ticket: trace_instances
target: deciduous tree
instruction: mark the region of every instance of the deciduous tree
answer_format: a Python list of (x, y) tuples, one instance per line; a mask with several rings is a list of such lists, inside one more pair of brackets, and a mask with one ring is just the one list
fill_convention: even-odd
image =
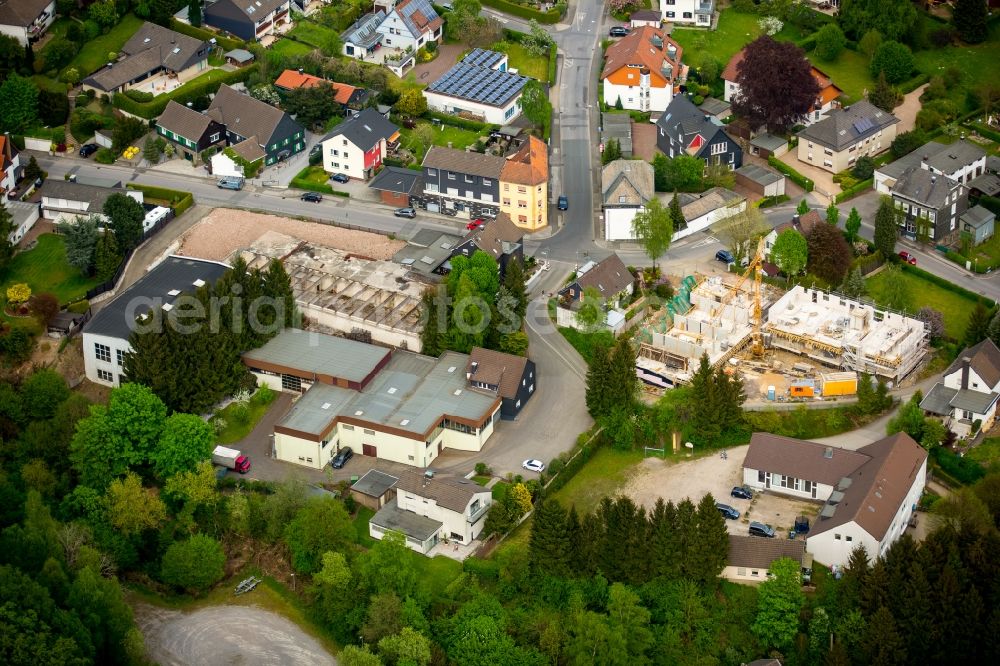
[(423, 115), (427, 110), (427, 104), (426, 99), (419, 90), (411, 89), (407, 89), (401, 95), (399, 100), (395, 106), (396, 112), (409, 116), (414, 117)]
[(605, 321), (605, 307), (604, 300), (600, 292), (596, 287), (590, 286), (585, 288), (577, 310), (574, 314), (575, 321), (584, 331), (591, 332), (599, 330)]
[(878, 71), (876, 86), (868, 92), (868, 101), (875, 106), (887, 112), (891, 113), (896, 106), (902, 101), (902, 95), (893, 87), (888, 82), (885, 71)]
[(31, 421), (42, 421), (52, 418), (58, 408), (70, 395), (69, 389), (64, 378), (54, 370), (43, 368), (35, 371), (22, 383), (19, 389), (24, 416)]
[(704, 160), (688, 155), (679, 155), (673, 158), (669, 158), (659, 153), (653, 160), (654, 174), (654, 183), (657, 191), (676, 191), (685, 192), (700, 191), (705, 167)]
[(167, 583), (200, 593), (224, 577), (225, 555), (219, 542), (207, 535), (197, 534), (186, 540), (173, 543), (164, 554), (161, 566), (161, 579)]
[(668, 250), (674, 230), (671, 211), (663, 207), (658, 198), (653, 198), (645, 204), (644, 208), (634, 215), (632, 222), (632, 234), (641, 245), (655, 268), (658, 259)]
[(828, 62), (835, 61), (846, 45), (846, 38), (843, 32), (837, 24), (833, 23), (827, 23), (815, 33), (815, 51), (821, 60)]
[(619, 139), (611, 138), (605, 145), (602, 154), (602, 164), (606, 165), (614, 161), (622, 158), (622, 156)]
[(873, 29), (866, 31), (858, 43), (858, 50), (866, 56), (870, 60), (873, 56), (879, 45), (882, 41), (882, 37), (878, 30)]
[(419, 632), (409, 627), (404, 627), (399, 634), (382, 638), (378, 644), (379, 652), (392, 664), (412, 666), (427, 666), (431, 660), (430, 641)]
[(733, 254), (734, 260), (737, 266), (742, 265), (743, 261), (750, 258), (757, 246), (759, 239), (770, 231), (770, 227), (766, 222), (762, 213), (756, 208), (748, 207), (743, 211), (737, 212), (726, 219), (723, 223), (720, 234)]
[(127, 536), (158, 527), (166, 518), (166, 509), (156, 489), (143, 487), (139, 476), (129, 470), (122, 479), (116, 479), (108, 486), (105, 503), (109, 521), (115, 528)]
[(37, 117), (37, 108), (38, 88), (32, 80), (12, 72), (0, 86), (0, 131), (20, 134), (34, 123)]
[(799, 273), (805, 268), (808, 258), (808, 247), (806, 239), (796, 229), (785, 229), (778, 236), (771, 251), (771, 259), (789, 279)]
[(401, 597), (411, 596), (415, 593), (418, 579), (418, 574), (412, 559), (408, 556), (405, 535), (400, 532), (390, 531), (383, 535), (382, 539), (375, 543), (365, 556), (360, 567), (363, 579), (368, 589), (377, 594), (382, 594), (392, 592)]
[(851, 251), (841, 232), (836, 228), (827, 224), (817, 224), (810, 231), (806, 239), (808, 247), (808, 271), (832, 285), (839, 285), (843, 280), (850, 266), (852, 259)]
[(845, 222), (845, 229), (849, 242), (854, 242), (858, 237), (862, 222), (860, 214), (855, 207), (852, 207)]
[[(943, 315), (940, 311), (930, 307), (924, 306), (919, 309), (916, 316), (918, 320), (923, 321), (928, 331), (928, 334), (932, 342), (941, 339), (945, 333)], [(1000, 337), (1000, 329), (997, 329), (998, 337)]]
[(338, 115), (339, 109), (332, 86), (325, 84), (302, 87), (290, 91), (285, 95), (284, 107), (287, 112), (295, 116), (297, 121), (304, 126), (315, 129), (322, 129), (333, 116)]
[(520, 103), (523, 115), (535, 125), (542, 128), (546, 122), (550, 121), (552, 112), (552, 105), (547, 96), (540, 83), (533, 79), (530, 79), (523, 89)]
[(884, 282), (884, 287), (881, 293), (880, 304), (891, 309), (904, 312), (909, 310), (912, 304), (912, 295), (907, 284), (902, 277), (902, 271), (898, 266), (890, 265), (885, 268), (886, 276)]
[(989, 13), (986, 0), (955, 0), (952, 9), (952, 22), (960, 37), (965, 42), (971, 44), (977, 44), (985, 41), (988, 35), (988, 25)]
[(783, 132), (800, 116), (806, 113), (814, 103), (819, 89), (803, 50), (791, 42), (779, 42), (767, 36), (763, 36), (744, 47), (744, 57), (738, 68), (737, 81), (741, 91), (732, 103), (734, 112), (743, 117), (754, 127), (765, 126), (772, 132)]
[(887, 40), (897, 40), (910, 37), (918, 21), (918, 15), (915, 7), (911, 3), (892, 0), (841, 0), (837, 20), (847, 35), (854, 39), (860, 39), (866, 32), (874, 30)]
[(0, 273), (3, 272), (13, 256), (14, 250), (14, 246), (9, 237), (14, 232), (13, 218), (5, 206), (0, 202)]
[(781, 558), (771, 564), (770, 571), (771, 577), (762, 583), (758, 589), (758, 604), (757, 615), (752, 625), (752, 631), (764, 645), (781, 649), (791, 646), (798, 631), (798, 616), (804, 600), (800, 578), (800, 563), (788, 558)]
[(887, 41), (880, 44), (875, 53), (870, 64), (870, 72), (873, 78), (877, 78), (883, 73), (888, 84), (899, 83), (908, 79), (913, 71), (914, 67), (914, 61), (912, 53), (908, 47), (896, 41)]
[(354, 539), (354, 529), (349, 516), (341, 502), (325, 498), (317, 498), (308, 501), (297, 513), (285, 530), (284, 538), (291, 552), (293, 568), (302, 573), (312, 573), (321, 569), (323, 552), (345, 549)]
[(215, 434), (210, 424), (198, 416), (191, 414), (175, 413), (166, 419), (158, 444), (152, 451), (152, 459), (155, 473), (161, 479), (166, 479), (182, 472), (194, 470), (198, 464), (209, 459), (215, 443)]
[(136, 247), (142, 239), (145, 211), (140, 203), (125, 194), (115, 193), (107, 198), (102, 211), (110, 221), (110, 227), (114, 234), (118, 246), (122, 251), (126, 252)]

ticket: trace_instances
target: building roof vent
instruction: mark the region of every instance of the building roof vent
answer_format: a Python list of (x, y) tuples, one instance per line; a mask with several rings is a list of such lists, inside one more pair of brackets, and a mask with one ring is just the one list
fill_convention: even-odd
[(824, 458), (827, 459), (832, 459), (833, 455), (833, 448), (829, 446), (825, 448), (824, 453)]
[(403, 419), (400, 421), (400, 425), (403, 426), (407, 426), (410, 422), (410, 420), (408, 419)]
[(364, 411), (362, 410), (356, 410), (354, 414), (356, 416), (360, 416), (364, 414)]

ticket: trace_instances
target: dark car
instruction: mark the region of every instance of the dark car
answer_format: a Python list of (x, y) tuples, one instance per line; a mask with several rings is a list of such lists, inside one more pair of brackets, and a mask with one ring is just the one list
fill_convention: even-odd
[(911, 265), (917, 265), (917, 258), (913, 255), (908, 252), (904, 251), (900, 251), (898, 254), (899, 258), (904, 262)]
[(564, 195), (558, 196), (557, 205), (558, 210), (564, 211), (568, 210), (568, 198)]
[(749, 524), (749, 534), (752, 536), (757, 536), (761, 537), (774, 538), (776, 534), (774, 529), (770, 526), (756, 521)]
[(733, 263), (735, 260), (734, 255), (730, 251), (726, 250), (720, 250), (716, 253), (715, 258), (717, 260), (726, 263)]
[(742, 485), (744, 486), (736, 486), (732, 488), (731, 492), (731, 496), (736, 498), (743, 499), (752, 499), (753, 495), (752, 491), (748, 486)]
[(416, 212), (414, 208), (408, 207), (403, 208), (399, 208), (394, 211), (394, 215), (397, 217), (403, 217), (412, 219), (416, 217)]
[(343, 468), (353, 455), (353, 450), (349, 447), (345, 446), (334, 456), (330, 463), (334, 469), (338, 469)]
[(737, 520), (740, 516), (740, 512), (732, 506), (720, 503), (716, 503), (716, 507), (724, 518), (732, 520)]
[(323, 198), (321, 194), (314, 192), (306, 192), (301, 195), (300, 198), (303, 201), (317, 203), (321, 202)]
[(629, 29), (623, 26), (612, 26), (609, 31), (609, 35), (612, 37), (626, 37), (629, 33)]
[(99, 150), (99, 146), (94, 143), (89, 143), (81, 146), (79, 150), (79, 156), (85, 158), (95, 153)]
[(347, 183), (351, 180), (347, 175), (340, 173), (336, 173), (331, 176), (330, 179), (337, 182), (342, 183)]

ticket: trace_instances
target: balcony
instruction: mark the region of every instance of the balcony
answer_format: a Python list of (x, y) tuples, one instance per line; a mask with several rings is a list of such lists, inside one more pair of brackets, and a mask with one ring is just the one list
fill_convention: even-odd
[(490, 503), (484, 503), (474, 510), (471, 509), (466, 521), (470, 524), (474, 524), (487, 513), (491, 505)]

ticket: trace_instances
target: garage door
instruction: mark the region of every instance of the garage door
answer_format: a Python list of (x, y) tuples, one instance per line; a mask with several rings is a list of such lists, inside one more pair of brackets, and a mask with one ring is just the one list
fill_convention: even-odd
[(440, 207), (438, 203), (429, 203), (428, 202), (427, 207), (428, 212), (436, 213), (440, 212)]
[(377, 457), (377, 449), (374, 445), (368, 444), (363, 444), (363, 455), (373, 457)]

